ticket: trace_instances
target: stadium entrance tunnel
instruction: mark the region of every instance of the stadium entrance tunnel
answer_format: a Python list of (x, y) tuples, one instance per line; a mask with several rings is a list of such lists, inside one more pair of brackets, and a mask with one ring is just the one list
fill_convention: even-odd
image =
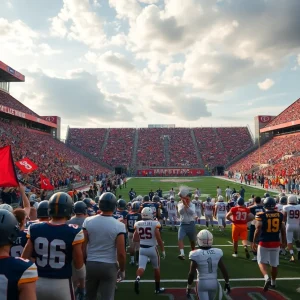
[(115, 174), (119, 174), (120, 175), (124, 173), (127, 173), (127, 168), (122, 166), (117, 166), (119, 167), (115, 167)]
[(217, 176), (223, 176), (224, 174), (225, 169), (224, 166), (217, 166), (213, 169), (213, 173)]

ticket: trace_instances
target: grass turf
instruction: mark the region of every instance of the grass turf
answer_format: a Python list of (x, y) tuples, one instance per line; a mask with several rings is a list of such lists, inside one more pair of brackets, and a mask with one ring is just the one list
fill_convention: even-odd
[[(207, 194), (213, 197), (216, 195), (216, 187), (221, 186), (224, 195), (225, 188), (229, 185), (232, 189), (234, 186), (238, 192), (242, 184), (238, 184), (210, 177), (196, 177), (194, 178), (134, 178), (128, 181), (126, 189), (118, 190), (118, 193), (128, 200), (128, 193), (131, 187), (135, 190), (137, 194), (146, 195), (152, 188), (154, 192), (160, 187), (166, 194), (172, 187), (177, 191), (180, 185), (185, 185), (193, 189), (200, 187), (202, 194)], [(257, 263), (245, 258), (243, 247), (239, 247), (239, 258), (232, 258), (231, 233), (231, 226), (228, 226), (224, 234), (218, 231), (216, 226), (214, 232), (214, 245), (224, 245), (218, 247), (223, 250), (225, 263), (230, 275), (232, 287), (245, 286), (263, 286), (263, 281), (262, 276), (259, 270)], [(161, 280), (171, 280), (161, 284), (162, 287), (171, 288), (185, 288), (189, 265), (188, 259), (181, 261), (177, 258), (178, 253), (177, 244), (177, 233), (170, 231), (168, 227), (163, 227), (163, 238), (166, 248), (167, 259), (161, 261)], [(141, 283), (141, 291), (140, 295), (135, 295), (132, 282), (126, 283), (119, 283), (115, 299), (119, 300), (127, 298), (148, 300), (158, 297), (165, 299), (186, 299), (185, 296), (173, 298), (163, 294), (159, 295), (154, 295), (154, 283), (143, 283), (143, 280), (153, 280), (153, 272), (151, 264), (148, 264), (147, 269)], [(296, 278), (300, 277), (298, 261), (293, 265), (286, 259), (283, 256), (280, 260), (279, 273), (278, 278)], [(286, 280), (277, 282), (277, 290), (290, 299), (299, 299), (300, 295), (295, 291), (299, 286), (299, 280)], [(129, 257), (128, 255), (126, 271), (126, 280), (134, 280), (137, 267), (129, 265)], [(246, 186), (245, 200), (253, 194), (262, 196), (264, 191), (252, 187)], [(251, 299), (271, 299), (270, 296), (259, 296)], [(181, 179), (191, 180), (192, 181), (182, 183), (176, 181)], [(185, 253), (187, 259), (190, 249), (186, 246)], [(170, 282), (173, 280), (184, 280), (184, 282)], [(171, 182), (162, 182), (166, 179), (171, 180)], [(260, 280), (251, 280), (251, 278), (262, 279)], [(223, 278), (219, 273), (218, 278)], [(198, 226), (199, 230), (204, 227)], [(188, 247), (188, 240), (185, 242)], [(244, 281), (237, 281), (240, 279)]]

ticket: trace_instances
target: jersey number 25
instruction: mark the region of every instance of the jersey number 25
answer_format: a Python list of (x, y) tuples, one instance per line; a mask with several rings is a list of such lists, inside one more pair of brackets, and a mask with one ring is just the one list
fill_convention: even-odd
[(140, 239), (152, 239), (152, 237), (151, 228), (149, 227), (144, 228), (140, 227), (139, 229), (139, 233)]

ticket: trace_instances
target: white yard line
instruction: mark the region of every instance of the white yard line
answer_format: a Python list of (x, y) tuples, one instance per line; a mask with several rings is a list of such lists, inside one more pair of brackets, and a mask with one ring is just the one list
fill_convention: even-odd
[[(232, 245), (234, 244), (230, 241), (227, 242), (231, 245)], [(241, 245), (240, 244), (240, 246), (241, 246)]]
[[(230, 278), (230, 282), (237, 282), (242, 281), (240, 282), (253, 281), (264, 281), (264, 278), (260, 277), (262, 278)], [(182, 283), (186, 283), (187, 281), (187, 279), (164, 279), (160, 281), (166, 283), (170, 282), (171, 283), (175, 282)], [(293, 278), (287, 277), (283, 277), (285, 278), (277, 278), (276, 281), (291, 281), (300, 280), (300, 277), (291, 277)], [(143, 280), (142, 278), (141, 282), (144, 283), (152, 283), (155, 281), (153, 280)], [(136, 281), (134, 280), (124, 280), (123, 283), (133, 283)], [(218, 281), (224, 282), (224, 279), (218, 279)]]
[[(213, 245), (213, 247), (231, 247), (232, 245), (233, 244), (229, 245)], [(170, 245), (166, 245), (163, 247), (168, 248), (178, 248), (177, 244), (176, 246)], [(191, 246), (185, 246), (184, 247), (188, 248)], [(244, 245), (239, 245), (241, 247)]]

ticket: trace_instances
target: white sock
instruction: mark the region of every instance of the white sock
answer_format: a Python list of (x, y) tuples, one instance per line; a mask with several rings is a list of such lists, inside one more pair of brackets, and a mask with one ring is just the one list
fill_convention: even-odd
[(289, 251), (292, 256), (294, 253), (294, 252), (295, 251), (291, 250)]
[(131, 262), (134, 262), (134, 256), (131, 256)]
[(268, 274), (264, 275), (265, 282), (266, 281), (270, 278), (269, 277)]
[(140, 280), (140, 276), (137, 276), (136, 279), (137, 280), (139, 281)]
[(184, 249), (180, 249), (180, 254), (183, 255), (184, 255)]
[(271, 285), (276, 285), (276, 280), (271, 279)]

